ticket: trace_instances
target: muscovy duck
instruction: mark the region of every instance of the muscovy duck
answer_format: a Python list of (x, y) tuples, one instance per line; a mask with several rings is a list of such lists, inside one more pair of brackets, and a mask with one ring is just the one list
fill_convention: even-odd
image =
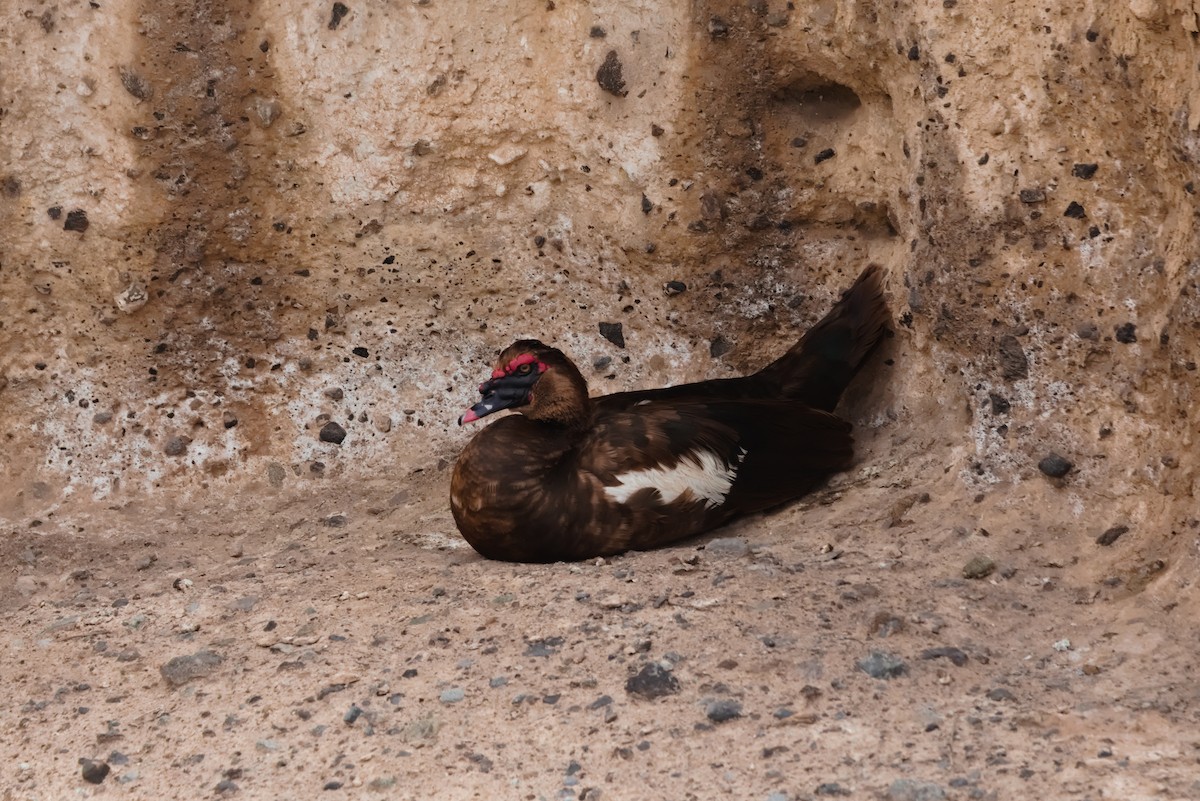
[(871, 264), (828, 313), (785, 354), (753, 375), (591, 397), (583, 375), (565, 354), (537, 340), (519, 340), (501, 353), (490, 378), (479, 387), (483, 398), (458, 419), (461, 425), (509, 408), (519, 411), (486, 427), (471, 440), (456, 463), (451, 482), (451, 510), (461, 534), (481, 555), (492, 559), (523, 562), (570, 561), (662, 546), (710, 530), (739, 516), (773, 507), (807, 493), (831, 474), (848, 468), (853, 459), (851, 425), (832, 413), (848, 384), (885, 334), (889, 320), (882, 287), (883, 269)]

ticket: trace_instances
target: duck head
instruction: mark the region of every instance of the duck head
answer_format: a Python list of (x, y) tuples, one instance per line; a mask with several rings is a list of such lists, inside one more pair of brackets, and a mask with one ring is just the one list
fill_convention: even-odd
[(495, 363), (491, 378), (480, 385), (481, 400), (459, 417), (459, 426), (505, 409), (517, 409), (530, 419), (567, 426), (585, 425), (590, 411), (586, 382), (577, 368), (562, 352), (537, 340), (519, 340), (501, 353)]

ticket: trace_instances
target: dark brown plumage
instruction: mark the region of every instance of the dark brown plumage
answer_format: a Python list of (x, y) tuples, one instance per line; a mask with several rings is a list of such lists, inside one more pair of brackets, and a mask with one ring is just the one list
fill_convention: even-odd
[(499, 355), (491, 379), (479, 387), (484, 398), (459, 419), (462, 424), (510, 407), (520, 411), (485, 428), (467, 445), (456, 464), (451, 483), (451, 508), (460, 532), (475, 549), (488, 558), (528, 562), (573, 560), (659, 546), (707, 531), (741, 515), (768, 508), (805, 494), (830, 474), (848, 468), (853, 456), (850, 424), (831, 414), (843, 391), (884, 334), (889, 317), (882, 292), (882, 268), (869, 266), (831, 311), (781, 357), (749, 377), (705, 381), (660, 389), (618, 393), (589, 399), (585, 379), (565, 354), (536, 340), (519, 340)]

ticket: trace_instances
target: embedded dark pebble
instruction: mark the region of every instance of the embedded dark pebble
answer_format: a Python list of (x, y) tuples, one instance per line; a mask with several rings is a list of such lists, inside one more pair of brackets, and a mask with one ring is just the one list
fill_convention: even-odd
[(1108, 529), (1096, 538), (1096, 543), (1102, 546), (1109, 546), (1115, 543), (1119, 538), (1130, 530), (1128, 525), (1116, 525)]
[(338, 790), (343, 787), (343, 783), (339, 781), (333, 780), (335, 781), (330, 781), (325, 784), (322, 789), (327, 791), (332, 790)]
[(1019, 190), (1019, 197), (1022, 202), (1028, 204), (1033, 204), (1045, 201), (1046, 197), (1045, 192), (1039, 188), (1027, 188)]
[(342, 514), (335, 514), (324, 519), (324, 525), (328, 527), (335, 528), (345, 527), (348, 518)]
[(644, 194), (641, 195), (641, 209), (644, 214), (649, 214), (653, 209), (653, 202)]
[(851, 791), (843, 787), (839, 784), (835, 782), (828, 782), (818, 785), (815, 791), (815, 795), (828, 796), (847, 796), (851, 795)]
[(335, 387), (326, 390), (324, 394), (331, 399), (335, 401), (339, 401), (343, 399), (344, 395), (344, 390), (339, 387)]
[(194, 679), (206, 677), (216, 671), (224, 660), (219, 654), (210, 650), (202, 650), (193, 654), (175, 657), (160, 667), (160, 674), (172, 687), (178, 687)]
[(593, 368), (597, 371), (602, 371), (611, 366), (613, 360), (611, 356), (603, 356), (593, 360)]
[(997, 415), (1009, 413), (1012, 404), (1005, 398), (991, 391), (989, 398), (992, 413)]
[(608, 32), (602, 26), (597, 25), (590, 27), (589, 34), (589, 38), (606, 38)]
[(369, 352), (367, 348), (360, 346), (352, 349), (352, 353), (356, 356), (360, 357), (365, 358), (369, 356)]
[(687, 286), (683, 281), (673, 280), (667, 282), (664, 288), (665, 293), (669, 296), (672, 296), (680, 294), (686, 290)]
[(920, 59), (920, 54), (919, 47), (915, 44), (909, 48), (907, 55), (908, 60), (912, 61), (916, 61)]
[(596, 79), (600, 87), (605, 91), (617, 97), (625, 97), (628, 93), (625, 88), (622, 65), (616, 50), (610, 50), (607, 54), (604, 61), (597, 71)]
[(111, 769), (109, 765), (103, 761), (97, 762), (86, 758), (80, 759), (82, 778), (86, 781), (93, 784), (101, 784), (109, 774)]
[(165, 455), (174, 457), (183, 455), (186, 452), (191, 439), (185, 436), (176, 436), (169, 439), (164, 445), (163, 452)]
[(230, 779), (226, 778), (221, 780), (215, 787), (216, 792), (221, 793), (228, 793), (237, 792), (239, 788), (237, 784)]
[(708, 25), (708, 30), (711, 38), (715, 40), (728, 38), (730, 31), (730, 26), (725, 20), (718, 16), (714, 16), (710, 18)]
[(908, 673), (907, 665), (899, 658), (886, 652), (878, 651), (871, 651), (867, 657), (855, 663), (856, 667), (873, 678), (888, 680), (904, 675)]
[(1082, 339), (1095, 341), (1099, 339), (1100, 334), (1099, 329), (1094, 323), (1081, 323), (1076, 329), (1076, 335)]
[(1010, 691), (1004, 688), (993, 688), (986, 693), (986, 697), (990, 700), (995, 701), (1015, 701), (1017, 700), (1014, 694)]
[(1137, 342), (1136, 327), (1135, 323), (1125, 323), (1115, 327), (1115, 337), (1118, 342), (1125, 344), (1129, 344)]
[(564, 642), (564, 638), (559, 636), (555, 636), (534, 640), (529, 642), (524, 653), (525, 656), (540, 657), (547, 657), (557, 653), (559, 647)]
[(588, 710), (596, 710), (611, 705), (613, 701), (612, 697), (608, 695), (602, 695), (588, 705)]
[(620, 348), (624, 348), (626, 344), (623, 334), (623, 324), (619, 322), (601, 322), (599, 325), (599, 331), (600, 335), (613, 344)]
[(990, 154), (986, 153), (977, 160), (977, 164), (980, 166), (984, 166), (989, 162), (990, 158)]
[(665, 669), (657, 663), (648, 663), (636, 674), (628, 678), (625, 685), (626, 692), (648, 700), (652, 700), (680, 692), (680, 686), (678, 681), (669, 670)]
[(86, 231), (90, 225), (86, 211), (78, 208), (67, 213), (66, 219), (63, 226), (64, 230), (82, 232)]
[(353, 725), (362, 714), (363, 712), (362, 708), (352, 703), (343, 716), (343, 721), (348, 725)]
[(332, 7), (330, 20), (328, 26), (328, 30), (336, 30), (339, 26), (344, 17), (348, 14), (349, 9), (343, 2), (335, 2)]
[(123, 86), (129, 94), (140, 100), (147, 100), (153, 95), (153, 87), (146, 79), (128, 67), (120, 67), (119, 72), (120, 78)]
[(1073, 200), (1069, 204), (1064, 213), (1064, 216), (1075, 219), (1082, 219), (1086, 216), (1086, 212), (1083, 206)]
[(994, 560), (986, 556), (980, 555), (974, 557), (965, 564), (962, 573), (963, 577), (967, 579), (980, 579), (985, 578), (990, 575), (995, 571), (997, 566)]
[(652, 123), (651, 128), (651, 132), (652, 136), (657, 137), (661, 137), (665, 132), (664, 128), (656, 124)]
[(47, 209), (47, 213), (51, 220), (55, 220), (56, 221), (61, 218), (62, 212), (61, 206), (52, 206)]
[(536, 247), (540, 248), (545, 245), (546, 240), (545, 236), (540, 235), (536, 235), (533, 240)]
[(807, 139), (803, 137), (794, 137), (790, 143), (791, 147), (799, 149), (806, 147), (808, 143)]
[(946, 658), (954, 665), (960, 667), (965, 665), (968, 660), (967, 654), (959, 648), (951, 646), (942, 646), (923, 650), (920, 654), (920, 658), (924, 660), (930, 660), (940, 658)]
[(721, 334), (710, 341), (710, 356), (713, 358), (719, 358), (729, 352), (733, 349), (733, 344)]
[(238, 418), (232, 413), (227, 411), (223, 415), (222, 422), (224, 429), (230, 429), (237, 426), (238, 422)]
[(334, 421), (330, 421), (321, 428), (318, 438), (322, 441), (340, 445), (345, 438), (347, 433), (343, 427)]
[(836, 151), (832, 148), (826, 148), (817, 153), (814, 157), (814, 162), (816, 165), (832, 158), (836, 155)]
[(1028, 374), (1028, 360), (1019, 341), (1012, 335), (1005, 335), (1000, 339), (998, 347), (998, 354), (1002, 375), (1005, 379), (1012, 380), (1026, 378)]
[(1094, 163), (1077, 163), (1072, 166), (1072, 176), (1083, 179), (1092, 179), (1098, 168), (1098, 164)]
[(1039, 461), (1038, 468), (1043, 474), (1053, 478), (1060, 478), (1064, 476), (1074, 468), (1073, 463), (1057, 453), (1051, 453)]
[(742, 713), (742, 706), (740, 702), (732, 699), (718, 699), (709, 703), (706, 708), (706, 717), (710, 720), (717, 723), (721, 723), (741, 717)]

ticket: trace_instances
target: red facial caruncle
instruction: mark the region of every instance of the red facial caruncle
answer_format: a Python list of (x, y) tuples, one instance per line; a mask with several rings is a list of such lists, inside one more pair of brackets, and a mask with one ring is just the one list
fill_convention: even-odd
[(539, 361), (535, 355), (531, 353), (524, 353), (514, 358), (502, 369), (493, 370), (492, 375), (492, 379), (498, 379), (516, 372), (519, 367), (526, 364), (535, 364), (537, 368), (538, 373), (544, 373), (548, 368), (546, 364)]

